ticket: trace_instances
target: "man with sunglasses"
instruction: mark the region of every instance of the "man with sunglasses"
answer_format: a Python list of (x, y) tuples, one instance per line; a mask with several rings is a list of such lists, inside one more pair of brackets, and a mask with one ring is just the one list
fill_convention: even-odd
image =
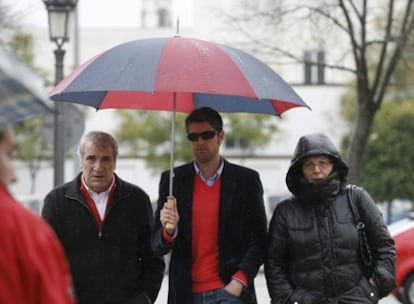
[(226, 303), (257, 303), (253, 281), (263, 261), (266, 245), (266, 217), (263, 199), (263, 190), (259, 175), (256, 171), (226, 161), (219, 153), (219, 149), (224, 139), (223, 123), (220, 114), (211, 108), (205, 107), (195, 110), (186, 118), (185, 127), (194, 158), (193, 162), (174, 168), (173, 190), (176, 204), (165, 202), (169, 192), (169, 170), (161, 175), (158, 204), (152, 238), (152, 246), (155, 253), (163, 254), (172, 253), (169, 268), (169, 285), (168, 304), (203, 303), (207, 304)]

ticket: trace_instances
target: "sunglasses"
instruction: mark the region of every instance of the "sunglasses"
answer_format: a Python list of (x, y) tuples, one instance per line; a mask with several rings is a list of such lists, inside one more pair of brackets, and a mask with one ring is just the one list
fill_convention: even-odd
[(188, 140), (191, 141), (199, 141), (197, 140), (201, 137), (204, 140), (208, 140), (213, 138), (213, 137), (220, 132), (213, 130), (210, 131), (207, 131), (199, 133), (189, 133), (187, 136)]

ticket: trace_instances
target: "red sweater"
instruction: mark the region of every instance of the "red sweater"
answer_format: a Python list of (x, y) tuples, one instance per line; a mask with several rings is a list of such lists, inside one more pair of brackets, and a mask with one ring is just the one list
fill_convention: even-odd
[(0, 303), (44, 304), (48, 303), (59, 304), (74, 304), (72, 282), (68, 264), (62, 247), (51, 228), (38, 216), (15, 201), (4, 186), (0, 185), (0, 293)]
[[(197, 293), (225, 287), (219, 275), (219, 271), (218, 224), (221, 181), (221, 176), (211, 187), (203, 182), (199, 176), (195, 173), (195, 180), (193, 196), (192, 213), (192, 292)], [(232, 276), (247, 287), (247, 278), (243, 271), (239, 270)], [(172, 242), (175, 240), (163, 229), (163, 237), (168, 242)]]
[(192, 250), (193, 260), (192, 272), (193, 282), (193, 292), (203, 292), (223, 287), (224, 285), (220, 278), (218, 270), (218, 220), (220, 196), (221, 177), (211, 186), (206, 185), (196, 173), (195, 178), (193, 200), (192, 244), (193, 244)]
[(210, 187), (202, 181), (196, 173), (193, 197), (192, 218), (192, 279), (193, 283), (192, 288), (192, 292), (203, 292), (223, 287), (224, 285), (219, 276), (218, 265), (218, 226), (219, 200), (221, 184), (221, 177)]

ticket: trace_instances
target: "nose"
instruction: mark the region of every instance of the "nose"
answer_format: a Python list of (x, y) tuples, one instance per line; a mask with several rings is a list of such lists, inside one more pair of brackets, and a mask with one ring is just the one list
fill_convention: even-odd
[(314, 165), (313, 168), (314, 173), (316, 170), (316, 172), (320, 172), (321, 170), (319, 166), (318, 165)]
[(94, 166), (94, 170), (100, 172), (104, 167), (104, 165), (102, 161), (99, 160), (95, 162)]
[(191, 141), (193, 143), (198, 143), (201, 139), (201, 141), (205, 141), (205, 139), (203, 139), (201, 135), (199, 135), (196, 137), (197, 138)]

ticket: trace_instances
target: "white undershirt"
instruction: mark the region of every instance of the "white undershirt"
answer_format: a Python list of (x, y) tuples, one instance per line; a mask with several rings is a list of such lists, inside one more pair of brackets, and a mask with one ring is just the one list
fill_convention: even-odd
[(107, 206), (109, 194), (112, 188), (114, 183), (114, 179), (113, 179), (110, 186), (109, 187), (106, 191), (99, 193), (97, 193), (92, 190), (86, 185), (85, 181), (83, 181), (83, 183), (88, 192), (95, 204), (101, 220), (103, 220), (105, 216), (106, 206)]

